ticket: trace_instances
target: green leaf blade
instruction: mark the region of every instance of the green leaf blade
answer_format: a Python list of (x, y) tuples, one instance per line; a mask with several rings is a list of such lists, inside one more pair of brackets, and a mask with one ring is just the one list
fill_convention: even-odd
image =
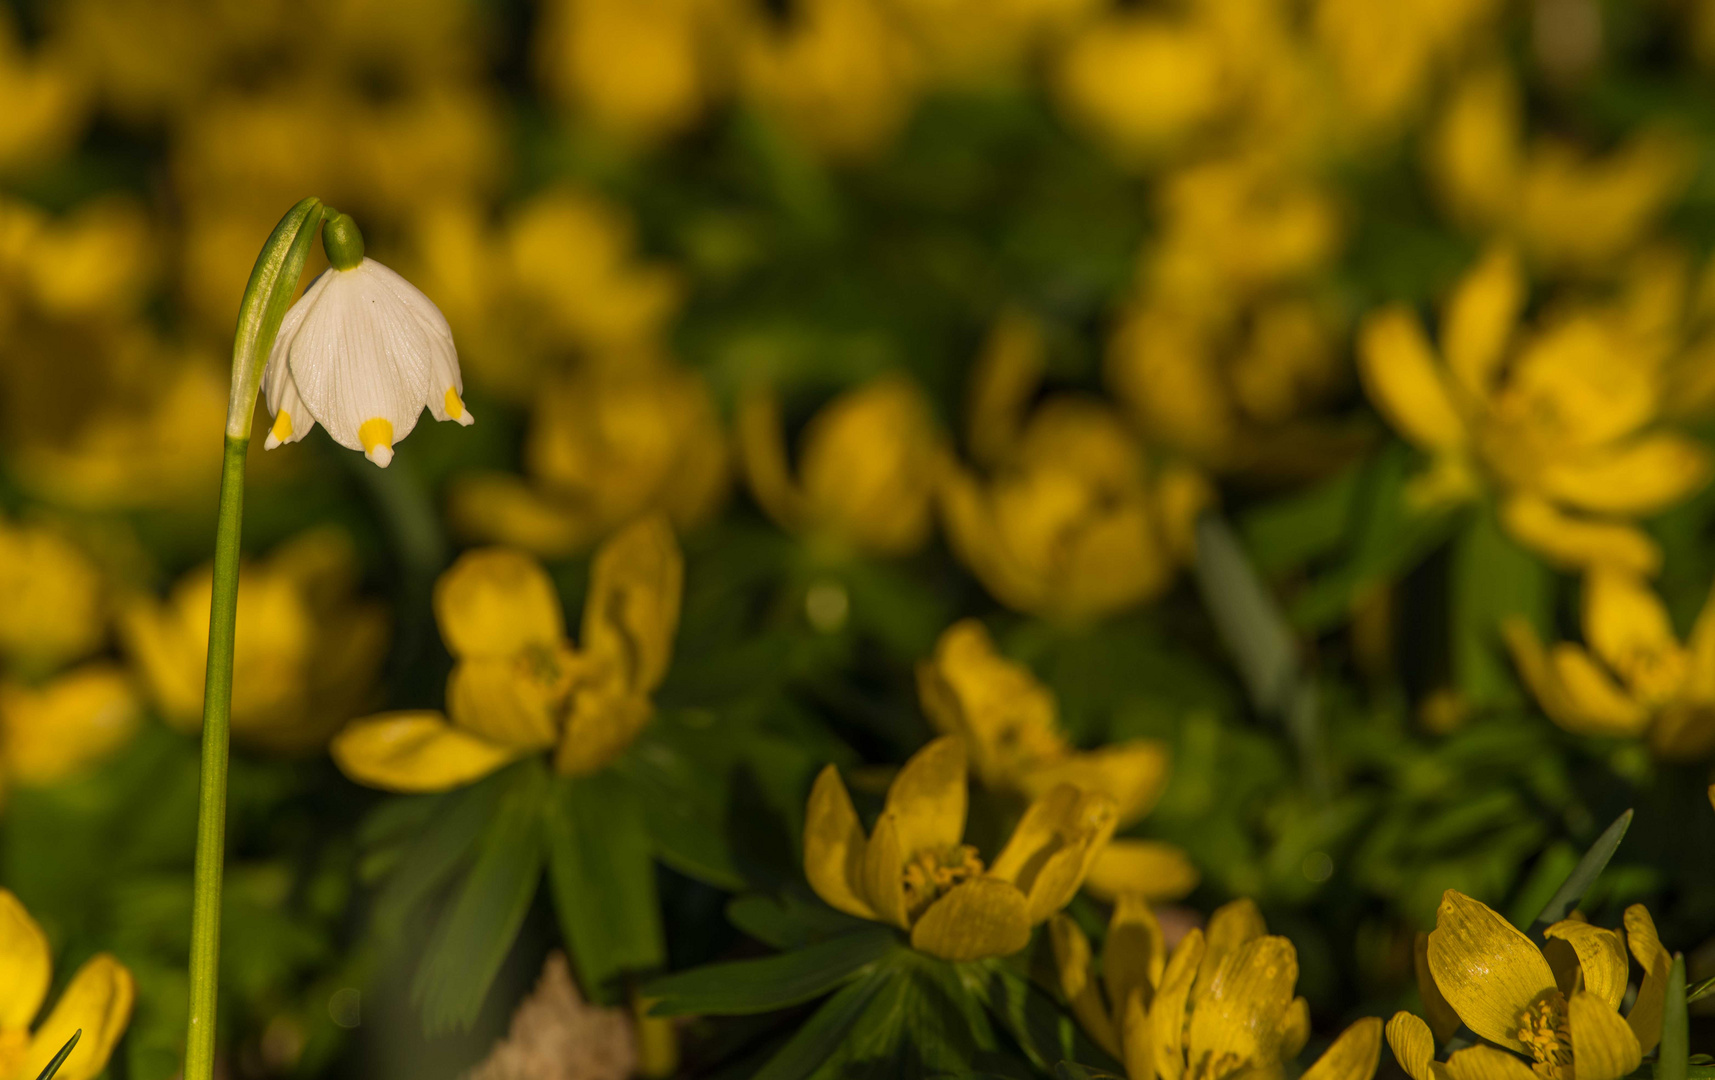
[(653, 1015), (744, 1015), (773, 1011), (813, 1000), (872, 970), (884, 958), (899, 947), (898, 937), (890, 928), (874, 927), (766, 958), (717, 964), (655, 980), (645, 987), (644, 994), (655, 1001)]
[(1529, 936), (1540, 945), (1545, 941), (1544, 933), (1548, 927), (1570, 915), (1608, 864), (1624, 837), (1633, 819), (1633, 811), (1628, 809), (1599, 836), (1540, 913), (1529, 929)]

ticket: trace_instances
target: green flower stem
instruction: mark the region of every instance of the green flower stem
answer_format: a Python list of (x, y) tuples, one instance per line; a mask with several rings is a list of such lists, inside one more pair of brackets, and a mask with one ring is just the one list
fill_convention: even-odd
[(189, 973), (190, 987), (184, 1080), (212, 1080), (216, 1041), (221, 903), (225, 847), (226, 791), (245, 461), (262, 370), (322, 222), (324, 207), (317, 198), (300, 201), (279, 223), (258, 256), (242, 302), (235, 337), (231, 387), (217, 520), (203, 717)]

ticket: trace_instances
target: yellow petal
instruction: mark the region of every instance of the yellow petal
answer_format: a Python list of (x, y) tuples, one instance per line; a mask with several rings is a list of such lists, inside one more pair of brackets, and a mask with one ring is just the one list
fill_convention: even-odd
[(1413, 1080), (1437, 1080), (1434, 1059), (1435, 1040), (1426, 1022), (1410, 1012), (1399, 1011), (1387, 1023), (1385, 1031), (1387, 1041), (1401, 1069)]
[(14, 894), (0, 888), (0, 1033), (27, 1029), (45, 998), (51, 978), (51, 954), (45, 934)]
[(627, 687), (635, 693), (648, 693), (658, 686), (668, 667), (678, 624), (683, 581), (683, 559), (670, 525), (664, 515), (654, 513), (620, 530), (600, 546), (591, 565), (589, 594), (584, 603), (580, 651), (599, 662), (612, 664), (624, 673)]
[(813, 890), (832, 907), (860, 918), (875, 919), (877, 914), (859, 892), (866, 842), (861, 824), (836, 767), (830, 764), (818, 775), (808, 802), (804, 830), (804, 855), (806, 876)]
[(615, 680), (606, 680), (579, 688), (573, 695), (554, 757), (555, 771), (566, 776), (588, 776), (606, 768), (629, 747), (653, 715), (653, 703), (642, 694), (614, 684)]
[(1619, 1015), (1614, 1006), (1589, 991), (1577, 991), (1569, 1000), (1569, 1021), (1573, 1060), (1578, 1080), (1615, 1080), (1630, 1073), (1641, 1064), (1643, 1052), (1637, 1035)]
[(453, 727), (440, 713), (424, 711), (386, 713), (350, 722), (330, 743), (329, 750), (336, 764), (349, 778), (370, 786), (398, 792), (439, 792), (466, 785), (501, 768), (524, 753), (516, 748), (501, 746)]
[(1200, 1000), (1218, 969), (1241, 945), (1267, 934), (1266, 924), (1254, 901), (1248, 898), (1240, 898), (1217, 909), (1211, 917), (1206, 933), (1207, 943), (1192, 996)]
[(1521, 493), (1506, 500), (1501, 509), (1502, 523), (1509, 534), (1560, 569), (1577, 570), (1596, 565), (1615, 565), (1645, 576), (1653, 576), (1660, 568), (1661, 556), (1659, 548), (1640, 530), (1628, 524), (1577, 517), (1567, 514), (1538, 495)]
[(1431, 973), (1443, 995), (1468, 1027), (1483, 1038), (1523, 1053), (1525, 1046), (1517, 1037), (1520, 1017), (1542, 992), (1555, 989), (1553, 973), (1536, 945), (1489, 907), (1454, 890), (1447, 890), (1437, 912), (1437, 927), (1429, 936), (1427, 956)]
[(1053, 694), (1027, 668), (999, 654), (984, 626), (975, 619), (964, 619), (945, 630), (937, 642), (932, 658), (917, 667), (920, 704), (930, 720), (940, 732), (964, 737), (974, 769), (985, 785), (1002, 790), (1024, 790), (1025, 778), (1069, 751), (1059, 727)]
[(557, 709), (570, 681), (545, 668), (576, 663), (569, 649), (550, 650), (535, 647), (514, 656), (475, 656), (457, 662), (448, 680), (446, 695), (449, 718), (460, 728), (500, 746), (514, 747), (523, 750), (542, 750), (554, 745), (559, 735)]
[(20, 1076), (34, 1077), (39, 1074), (77, 1030), (83, 1031), (79, 1042), (56, 1075), (56, 1080), (92, 1080), (104, 1070), (111, 1054), (129, 1021), (135, 996), (135, 986), (130, 972), (111, 955), (103, 953), (92, 958), (77, 972), (42, 1025), (34, 1032)]
[(510, 549), (490, 548), (465, 553), (436, 581), (433, 606), (444, 642), (454, 657), (511, 656), (532, 645), (552, 646), (566, 639), (561, 603), (553, 584), (541, 565), (528, 555)]
[(1225, 1060), (1268, 1067), (1278, 1058), (1283, 1022), (1291, 1006), (1298, 970), (1295, 950), (1288, 938), (1267, 935), (1246, 941), (1222, 961), (1194, 1006), (1187, 1035), (1188, 1061)]
[(958, 845), (963, 838), (968, 802), (967, 760), (964, 742), (957, 737), (943, 736), (932, 741), (914, 754), (901, 769), (888, 789), (884, 811), (896, 818), (902, 855), (906, 858), (925, 850), (941, 851)]
[(783, 528), (795, 530), (803, 526), (805, 517), (804, 498), (792, 476), (788, 461), (779, 400), (773, 389), (751, 388), (744, 393), (738, 409), (736, 431), (740, 462), (753, 496), (765, 512)]
[(1458, 1051), (1451, 1055), (1445, 1067), (1449, 1080), (1535, 1080), (1537, 1074), (1519, 1057), (1491, 1046), (1479, 1045)]
[(1582, 734), (1624, 737), (1635, 737), (1643, 733), (1649, 725), (1650, 713), (1643, 705), (1619, 687), (1609, 675), (1581, 647), (1561, 642), (1550, 653), (1549, 660), (1570, 707), (1567, 716), (1553, 718), (1567, 729)]
[(1307, 999), (1299, 995), (1292, 1000), (1281, 1026), (1281, 1041), (1278, 1054), (1281, 1060), (1288, 1061), (1296, 1059), (1307, 1043), (1311, 1032), (1311, 1023)]
[(1468, 439), (1465, 423), (1450, 394), (1440, 367), (1417, 318), (1403, 307), (1392, 307), (1368, 318), (1362, 329), (1359, 348), (1359, 366), (1366, 390), (1376, 408), (1400, 434), (1423, 449), (1446, 451), (1462, 448)]
[(1687, 642), (1688, 666), (1685, 692), (1687, 697), (1699, 702), (1715, 701), (1715, 588), (1712, 588), (1701, 609)]
[(1618, 1008), (1626, 992), (1629, 966), (1624, 941), (1619, 933), (1574, 920), (1561, 920), (1545, 930), (1546, 937), (1564, 939), (1576, 952), (1585, 990), (1606, 1003), (1611, 1010)]
[(1040, 325), (1024, 312), (1008, 310), (996, 322), (971, 373), (967, 401), (967, 441), (972, 454), (980, 464), (998, 463), (1017, 442), (1025, 409), (1040, 383), (1045, 350)]
[(1121, 1052), (1119, 1056), (1125, 1065), (1127, 1080), (1153, 1080), (1155, 1057), (1152, 1042), (1152, 1035), (1141, 987), (1128, 995), (1120, 1009)]
[(946, 960), (965, 961), (1012, 955), (1023, 949), (1030, 941), (1030, 925), (1025, 895), (1012, 884), (984, 875), (961, 883), (933, 902), (912, 928), (911, 943), (918, 950)]
[(1010, 608), (1023, 611), (1039, 610), (1047, 605), (1049, 585), (1041, 575), (1030, 572), (1015, 558), (1001, 541), (992, 499), (970, 474), (961, 469), (951, 468), (944, 472), (939, 489), (939, 502), (949, 545), (958, 557), (990, 594)]
[(129, 741), (142, 721), (142, 706), (126, 672), (112, 664), (91, 663), (34, 688), (10, 684), (0, 685), (0, 752), (15, 779), (30, 784), (53, 783), (108, 755)]
[(861, 551), (884, 556), (908, 555), (928, 540), (932, 524), (933, 498), (943, 451), (928, 401), (915, 383), (900, 373), (891, 373), (837, 397), (813, 417), (803, 432), (799, 473), (811, 524)]
[(1710, 474), (1709, 454), (1698, 442), (1678, 434), (1658, 433), (1644, 436), (1590, 458), (1579, 460), (1556, 460), (1546, 463), (1537, 478), (1544, 495), (1569, 506), (1591, 512), (1641, 517), (1659, 512), (1706, 484)]
[(1205, 939), (1201, 928), (1193, 928), (1185, 936), (1170, 956), (1149, 1015), (1152, 1047), (1155, 1053), (1156, 1073), (1164, 1080), (1179, 1080), (1186, 1069), (1185, 1046), (1186, 1009), (1196, 977), (1205, 954)]
[(902, 846), (899, 816), (895, 811), (884, 811), (877, 820), (864, 850), (861, 884), (861, 892), (875, 912), (875, 918), (903, 929), (909, 929), (911, 922), (905, 889), (904, 871), (911, 854)]
[(1152, 902), (1182, 899), (1195, 888), (1200, 878), (1199, 872), (1182, 849), (1165, 842), (1128, 838), (1118, 838), (1112, 840), (1098, 852), (1084, 881), (1085, 890), (1099, 899), (1110, 902), (1123, 893), (1135, 893)]
[(1665, 1010), (1666, 987), (1670, 968), (1670, 957), (1660, 942), (1653, 920), (1642, 904), (1629, 907), (1625, 912), (1624, 921), (1628, 945), (1644, 972), (1631, 1012), (1627, 1016), (1627, 1022), (1636, 1035), (1643, 1055), (1650, 1053), (1659, 1043)]
[(1446, 1041), (1462, 1026), (1458, 1015), (1442, 994), (1430, 972), (1427, 958), (1428, 934), (1420, 932), (1415, 935), (1414, 950), (1414, 971), (1425, 1015), (1436, 1039)]
[(1087, 938), (1074, 920), (1065, 915), (1056, 915), (1049, 923), (1049, 934), (1061, 988), (1075, 1016), (1086, 1033), (1112, 1056), (1120, 1057), (1121, 1049), (1115, 1026), (1093, 977), (1091, 949)]
[(1111, 836), (1116, 822), (1113, 801), (1103, 794), (1082, 792), (1070, 785), (1060, 785), (1031, 802), (1009, 841), (991, 867), (992, 876), (1015, 883), (1028, 896), (1032, 924), (1042, 921), (1071, 901), (1095, 857)]
[(1371, 1080), (1378, 1064), (1383, 1033), (1383, 1023), (1378, 1017), (1366, 1017), (1351, 1024), (1303, 1075), (1300, 1080)]
[(1147, 903), (1134, 893), (1120, 896), (1115, 908), (1103, 946), (1103, 980), (1108, 1002), (1122, 1003), (1135, 993), (1140, 994), (1142, 1003), (1146, 1008), (1152, 1003), (1155, 990), (1161, 979), (1166, 960), (1164, 935), (1157, 919)]
[(1596, 653), (1614, 670), (1624, 672), (1644, 658), (1656, 660), (1656, 666), (1672, 665), (1683, 668), (1680, 647), (1665, 606), (1638, 575), (1612, 567), (1594, 567), (1585, 575), (1583, 622), (1585, 637)]
[(1502, 622), (1501, 631), (1520, 676), (1544, 712), (1559, 725), (1570, 730), (1584, 730), (1588, 720), (1561, 679), (1557, 665), (1551, 661), (1535, 630), (1527, 620), (1518, 616), (1509, 616)]
[(1449, 367), (1472, 402), (1484, 402), (1489, 397), (1524, 300), (1526, 285), (1516, 252), (1505, 246), (1492, 249), (1456, 286), (1446, 308), (1442, 325), (1442, 342)]
[(1152, 809), (1166, 785), (1169, 768), (1169, 750), (1156, 740), (1138, 739), (1102, 747), (1096, 750), (1069, 754), (1059, 761), (1028, 773), (1024, 778), (1024, 793), (1033, 797), (1060, 783), (1070, 783), (1084, 790), (1108, 794), (1116, 804), (1119, 828), (1135, 823)]

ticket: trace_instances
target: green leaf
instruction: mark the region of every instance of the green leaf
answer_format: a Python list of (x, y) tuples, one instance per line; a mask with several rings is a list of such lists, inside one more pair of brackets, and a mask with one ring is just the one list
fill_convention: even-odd
[(900, 947), (897, 934), (888, 927), (873, 927), (768, 958), (716, 964), (652, 981), (644, 988), (644, 995), (655, 1000), (652, 1015), (740, 1015), (765, 1012), (807, 1002), (825, 994), (844, 983), (874, 970), (879, 961)]
[(58, 1072), (81, 1038), (82, 1029), (77, 1029), (68, 1041), (56, 1054), (38, 1076), (37, 1080), (51, 1080)]
[(726, 916), (729, 923), (750, 936), (778, 950), (796, 949), (811, 943), (873, 927), (873, 923), (836, 911), (820, 901), (795, 892), (787, 892), (778, 897), (760, 893), (751, 893), (733, 898), (726, 906)]
[[(410, 845), (375, 901), (371, 923), (384, 933), (397, 933), (404, 928), (413, 909), (453, 877), (457, 870), (467, 861), (494, 816), (512, 778), (512, 770), (499, 771), (466, 788), (437, 797), (430, 816), (415, 829), (416, 840)], [(388, 825), (384, 806), (380, 828)], [(406, 805), (416, 806), (414, 799)]]
[(914, 953), (902, 955), (897, 975), (871, 1002), (847, 1036), (836, 1075), (841, 1080), (920, 1080), (938, 1072), (970, 1067), (975, 1051), (975, 1041), (961, 1009), (962, 992), (949, 993), (946, 981), (936, 978), (932, 969), (946, 964)]
[(1330, 479), (1314, 485), (1301, 493), (1271, 502), (1247, 514), (1240, 523), (1240, 530), (1259, 570), (1266, 574), (1276, 574), (1334, 550), (1346, 536), (1363, 467), (1355, 464)]
[(1275, 601), (1251, 567), (1250, 562), (1228, 525), (1218, 515), (1206, 514), (1197, 522), (1197, 552), (1195, 568), (1198, 584), (1218, 632), (1231, 654), (1258, 711), (1278, 715), (1287, 709), (1301, 674), (1297, 641)]
[(412, 998), (422, 1007), (426, 1029), (431, 1035), (472, 1026), (490, 987), (514, 941), (539, 884), (543, 862), (542, 818), (549, 782), (540, 760), (530, 759), (506, 770), (507, 784), (497, 808), (477, 846), (477, 857), (451, 905), (438, 922), (412, 987)]
[(1539, 914), (1530, 928), (1530, 937), (1540, 945), (1545, 941), (1544, 931), (1550, 926), (1566, 917), (1574, 910), (1613, 856), (1633, 819), (1633, 811), (1628, 809), (1601, 834)]
[(652, 971), (665, 963), (665, 944), (657, 893), (652, 841), (636, 794), (627, 779), (611, 769), (591, 776), (557, 779), (545, 820), (550, 880), (558, 918), (585, 993), (600, 1004), (618, 1001), (616, 981), (623, 973)]
[(681, 873), (724, 890), (739, 890), (746, 884), (735, 866), (724, 829), (728, 812), (726, 775), (730, 770), (730, 762), (692, 754), (671, 737), (681, 729), (661, 716), (616, 766), (631, 780), (658, 858)]
[(1687, 1005), (1685, 961), (1682, 954), (1676, 954), (1669, 974), (1662, 1031), (1655, 1074), (1657, 1080), (1687, 1080), (1689, 1052), (1689, 1022)]
[(841, 1047), (847, 1034), (885, 984), (896, 978), (896, 974), (884, 969), (849, 984), (832, 996), (805, 1022), (785, 1045), (754, 1075), (753, 1080), (803, 1080), (829, 1060)]
[(1693, 1003), (1715, 994), (1715, 976), (1701, 981), (1687, 990), (1687, 1004)]
[(1453, 675), (1458, 687), (1473, 705), (1488, 706), (1516, 703), (1520, 697), (1509, 660), (1504, 651), (1499, 633), (1503, 619), (1520, 615), (1541, 632), (1547, 625), (1552, 578), (1547, 568), (1504, 534), (1491, 508), (1472, 515), (1455, 541), (1452, 560), (1451, 634)]
[(1061, 1007), (1037, 986), (1004, 963), (984, 965), (964, 965), (962, 973), (967, 984), (1038, 1069), (1046, 1072), (1056, 1060), (1072, 1058), (1123, 1068), (1086, 1037)]
[(1060, 1062), (1055, 1067), (1054, 1072), (1055, 1080), (1121, 1080), (1121, 1078), (1111, 1073), (1097, 1070), (1078, 1064), (1070, 1062)]

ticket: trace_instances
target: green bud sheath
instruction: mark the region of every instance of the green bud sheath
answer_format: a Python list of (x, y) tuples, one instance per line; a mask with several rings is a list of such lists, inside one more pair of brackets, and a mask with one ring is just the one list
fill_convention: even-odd
[(323, 246), (330, 263), (335, 269), (343, 271), (354, 269), (364, 258), (364, 244), (362, 235), (355, 222), (349, 215), (335, 212), (326, 218), (322, 231)]

